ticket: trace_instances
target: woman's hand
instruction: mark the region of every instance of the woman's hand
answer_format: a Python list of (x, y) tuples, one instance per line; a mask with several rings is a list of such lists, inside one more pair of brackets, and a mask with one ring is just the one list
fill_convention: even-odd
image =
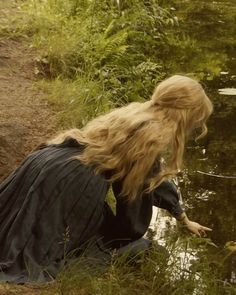
[(189, 231), (195, 234), (200, 237), (205, 237), (207, 235), (206, 232), (207, 231), (211, 231), (213, 230), (209, 228), (201, 225), (199, 223), (195, 222), (189, 220), (187, 224), (186, 222), (186, 226)]
[(203, 226), (196, 222), (190, 221), (187, 216), (186, 213), (182, 213), (177, 220), (181, 222), (186, 226), (189, 231), (195, 234), (200, 237), (205, 237), (206, 235), (206, 231), (211, 231), (213, 230), (207, 227)]

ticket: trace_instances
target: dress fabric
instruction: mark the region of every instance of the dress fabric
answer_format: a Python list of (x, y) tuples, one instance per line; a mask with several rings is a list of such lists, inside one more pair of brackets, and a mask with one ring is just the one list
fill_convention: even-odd
[(72, 157), (82, 152), (83, 147), (72, 139), (68, 139), (64, 143), (56, 145), (44, 145), (30, 154), (20, 165), (0, 186), (0, 281), (5, 281), (17, 283), (23, 283), (31, 281), (44, 282), (54, 278), (66, 253), (82, 248), (85, 243), (97, 237), (102, 237), (102, 242), (113, 241), (123, 241), (130, 242), (138, 239), (144, 235), (150, 223), (153, 205), (166, 209), (175, 217), (183, 212), (178, 200), (178, 195), (174, 186), (168, 182), (164, 182), (153, 192), (137, 199), (133, 202), (129, 203), (119, 196), (122, 184), (118, 182), (113, 184), (113, 189), (117, 202), (115, 216), (105, 201), (106, 195), (109, 187), (108, 183), (103, 175), (95, 174), (93, 167), (84, 165)]

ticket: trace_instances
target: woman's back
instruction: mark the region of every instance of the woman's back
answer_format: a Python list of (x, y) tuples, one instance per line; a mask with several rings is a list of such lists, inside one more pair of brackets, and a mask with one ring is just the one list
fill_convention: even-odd
[[(1, 249), (0, 253), (1, 269), (5, 272), (0, 274), (1, 279), (7, 280), (8, 275), (17, 282), (24, 281), (28, 274), (20, 272), (24, 267), (35, 280), (45, 280), (46, 269), (58, 268), (53, 263), (62, 259), (65, 252), (75, 249), (80, 246), (98, 231), (103, 220), (103, 214), (104, 200), (107, 192), (108, 186), (104, 178), (100, 175), (95, 175), (92, 167), (83, 165), (72, 157), (80, 153), (82, 147), (73, 140), (68, 140), (62, 144), (42, 147), (29, 155), (16, 171), (9, 176), (0, 187), (0, 224), (1, 228), (0, 235), (0, 241)], [(19, 276), (14, 278), (14, 274)]]

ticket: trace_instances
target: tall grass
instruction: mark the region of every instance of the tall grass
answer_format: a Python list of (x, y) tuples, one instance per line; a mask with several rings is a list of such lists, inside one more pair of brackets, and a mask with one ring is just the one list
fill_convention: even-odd
[(47, 94), (47, 98), (54, 106), (57, 110), (59, 124), (64, 128), (79, 127), (84, 125), (93, 117), (101, 113), (108, 111), (113, 105), (110, 93), (105, 91), (99, 81), (86, 79), (86, 78), (77, 76), (75, 80), (57, 78), (50, 81), (46, 79), (38, 82), (37, 86), (44, 90)]
[[(124, 295), (122, 294), (163, 295), (221, 295), (236, 294), (236, 289), (231, 285), (225, 281), (219, 279), (222, 271), (221, 265), (213, 259), (210, 261), (206, 255), (206, 250), (209, 246), (209, 240), (205, 240), (193, 237), (189, 239), (183, 238), (178, 238), (172, 235), (166, 246), (171, 257), (167, 258), (166, 253), (158, 251), (154, 242), (152, 247), (147, 253), (143, 252), (131, 258), (125, 254), (119, 257), (113, 256), (112, 263), (105, 266), (101, 264), (101, 260), (94, 258), (90, 261), (90, 266), (87, 259), (80, 258), (73, 264), (66, 268), (59, 274), (55, 282), (54, 287), (60, 295), (69, 294), (104, 294), (108, 295), (113, 294)], [(179, 254), (181, 253), (181, 261)], [(196, 258), (191, 260), (192, 257)]]

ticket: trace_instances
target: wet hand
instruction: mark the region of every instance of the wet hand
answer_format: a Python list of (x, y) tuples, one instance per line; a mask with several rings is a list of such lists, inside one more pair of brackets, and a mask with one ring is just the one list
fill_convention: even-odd
[(201, 225), (199, 223), (188, 220), (188, 222), (186, 224), (187, 229), (191, 232), (195, 234), (200, 237), (206, 237), (207, 234), (206, 233), (207, 231), (211, 231), (213, 230), (209, 228)]

